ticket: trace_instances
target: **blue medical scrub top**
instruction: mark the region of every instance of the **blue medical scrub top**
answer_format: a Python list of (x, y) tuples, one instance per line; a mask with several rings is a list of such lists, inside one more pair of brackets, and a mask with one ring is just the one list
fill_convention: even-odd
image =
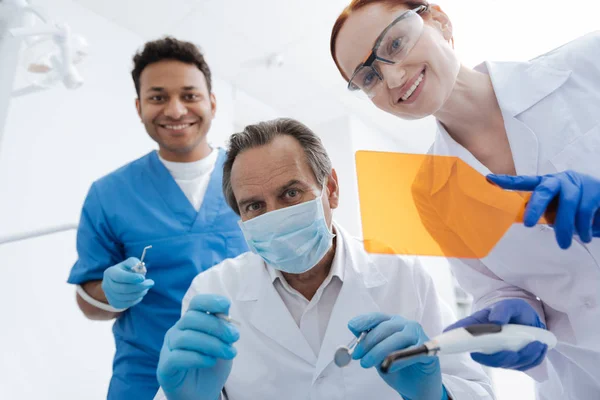
[(239, 218), (226, 203), (222, 190), (222, 169), (226, 153), (219, 148), (219, 155), (210, 179), (201, 209), (197, 212), (159, 159), (155, 151), (127, 165), (93, 183), (83, 206), (77, 237), (78, 260), (72, 268), (68, 282), (76, 285), (93, 280), (101, 280), (105, 269), (133, 256), (139, 258), (144, 247), (151, 245), (145, 257), (148, 278), (156, 283), (140, 303), (125, 311), (117, 318), (113, 326), (116, 348), (108, 400), (152, 399), (157, 391), (156, 369), (165, 332), (180, 318), (182, 298), (196, 275), (227, 258), (232, 258), (247, 251), (247, 245), (237, 224)]

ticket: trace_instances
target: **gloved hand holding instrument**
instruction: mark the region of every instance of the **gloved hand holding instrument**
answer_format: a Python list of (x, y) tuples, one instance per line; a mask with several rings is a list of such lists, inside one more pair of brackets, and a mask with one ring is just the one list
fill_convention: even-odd
[(449, 399), (446, 390), (442, 383), (441, 367), (438, 357), (425, 355), (397, 363), (384, 374), (379, 367), (389, 353), (395, 350), (402, 349), (415, 345), (419, 346), (429, 339), (418, 322), (409, 320), (397, 315), (390, 315), (374, 312), (353, 318), (347, 325), (356, 337), (362, 337), (352, 353), (352, 359), (359, 360), (362, 367), (367, 368), (376, 367), (379, 374), (386, 383), (406, 399), (415, 400), (442, 400)]
[(188, 309), (176, 324), (166, 333), (159, 360), (157, 371), (157, 378), (162, 389), (169, 400), (214, 400), (218, 399), (230, 373), (233, 361), (237, 353), (233, 345), (241, 337), (238, 329), (230, 323), (231, 319), (227, 317), (230, 306), (230, 300), (222, 296), (210, 294), (201, 294), (195, 296), (190, 302)]
[(538, 365), (542, 362), (547, 350), (556, 346), (557, 340), (554, 334), (546, 330), (531, 306), (522, 299), (509, 299), (500, 302), (489, 308), (481, 310), (461, 320), (447, 328), (445, 332), (417, 346), (390, 353), (382, 363), (381, 369), (384, 373), (390, 370), (397, 361), (424, 355), (451, 354), (470, 352), (474, 360), (482, 364), (494, 367), (510, 368), (523, 371)]
[(145, 279), (146, 267), (144, 262), (145, 252), (152, 246), (147, 246), (143, 251), (141, 259), (131, 257), (124, 261), (106, 269), (104, 273), (101, 286), (106, 298), (111, 306), (120, 311), (122, 311), (139, 303), (147, 293), (154, 285), (154, 281), (150, 279)]

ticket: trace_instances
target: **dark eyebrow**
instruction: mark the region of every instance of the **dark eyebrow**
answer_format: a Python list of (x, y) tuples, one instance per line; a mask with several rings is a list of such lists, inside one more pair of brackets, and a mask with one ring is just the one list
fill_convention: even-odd
[(163, 92), (166, 90), (162, 87), (152, 87), (148, 89), (147, 92)]
[(294, 179), (283, 185), (278, 189), (279, 193), (282, 193), (291, 187), (298, 184), (299, 185), (305, 187), (306, 185), (302, 182), (296, 179)]
[[(152, 87), (148, 89), (147, 92), (164, 92), (165, 90), (165, 88), (161, 87)], [(199, 89), (195, 86), (186, 86), (182, 87), (183, 92), (184, 91), (192, 91), (197, 90)]]

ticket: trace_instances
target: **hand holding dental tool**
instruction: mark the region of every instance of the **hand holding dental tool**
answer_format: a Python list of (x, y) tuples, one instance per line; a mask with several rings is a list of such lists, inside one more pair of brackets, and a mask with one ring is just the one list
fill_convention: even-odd
[(157, 371), (157, 378), (167, 398), (171, 400), (182, 400), (187, 399), (210, 400), (218, 399), (231, 370), (233, 360), (237, 353), (233, 345), (239, 338), (240, 334), (236, 327), (216, 315), (227, 315), (230, 307), (230, 301), (222, 296), (210, 294), (201, 294), (195, 296), (190, 302), (188, 308), (180, 319), (172, 328), (167, 331), (161, 351)]
[(115, 311), (122, 311), (139, 303), (147, 293), (154, 285), (154, 281), (150, 279), (145, 279), (146, 267), (143, 261), (147, 249), (152, 246), (147, 246), (142, 253), (141, 260), (134, 257), (131, 257), (124, 261), (106, 269), (104, 272), (102, 283), (102, 289), (111, 307), (114, 307)]
[[(398, 315), (389, 315), (381, 313), (369, 313), (353, 318), (348, 324), (349, 329), (357, 336), (367, 333), (354, 349), (352, 359), (359, 360), (363, 368), (378, 367), (391, 352), (409, 347), (414, 345), (418, 346), (429, 340), (422, 327), (418, 322), (406, 319)], [(442, 377), (439, 359), (434, 356), (422, 356), (411, 359), (401, 365), (394, 365), (393, 370), (385, 374), (376, 368), (382, 379), (392, 388), (405, 398), (409, 399), (432, 400), (448, 399), (446, 390), (442, 383)]]
[(491, 354), (504, 351), (517, 352), (529, 344), (536, 341), (544, 344), (551, 349), (556, 345), (557, 339), (552, 333), (544, 329), (535, 327), (513, 324), (504, 325), (488, 324), (476, 324), (447, 331), (422, 344), (390, 353), (381, 364), (381, 371), (387, 374), (394, 362), (422, 355), (454, 354), (468, 352), (477, 352), (485, 354)]
[[(499, 301), (458, 321), (443, 330), (446, 332), (454, 328), (464, 327), (476, 324), (494, 324), (499, 325), (516, 324), (546, 329), (546, 327), (535, 310), (528, 302), (523, 299), (517, 298), (512, 298)], [(492, 354), (486, 354), (479, 352), (471, 353), (471, 358), (478, 363), (491, 367), (509, 368), (521, 371), (525, 371), (539, 365), (543, 360), (547, 351), (547, 346), (540, 342), (534, 341), (517, 352), (507, 350)]]

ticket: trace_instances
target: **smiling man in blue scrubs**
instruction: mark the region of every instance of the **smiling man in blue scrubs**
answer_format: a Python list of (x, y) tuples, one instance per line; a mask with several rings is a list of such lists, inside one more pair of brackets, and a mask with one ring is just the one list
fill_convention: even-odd
[[(164, 334), (179, 318), (182, 298), (195, 275), (223, 261), (248, 250), (237, 224), (238, 218), (225, 201), (221, 187), (225, 151), (208, 146), (207, 135), (216, 111), (216, 99), (211, 89), (211, 72), (200, 51), (192, 44), (167, 37), (147, 44), (134, 57), (133, 79), (137, 94), (136, 107), (147, 132), (160, 148), (92, 183), (83, 207), (77, 238), (78, 260), (72, 268), (68, 282), (77, 285), (77, 302), (84, 314), (92, 320), (115, 320), (113, 330), (116, 346), (113, 370), (108, 396), (110, 400), (151, 399), (159, 388), (155, 373)], [(145, 275), (134, 271), (143, 250), (146, 246), (151, 246), (143, 260), (148, 271)]]

